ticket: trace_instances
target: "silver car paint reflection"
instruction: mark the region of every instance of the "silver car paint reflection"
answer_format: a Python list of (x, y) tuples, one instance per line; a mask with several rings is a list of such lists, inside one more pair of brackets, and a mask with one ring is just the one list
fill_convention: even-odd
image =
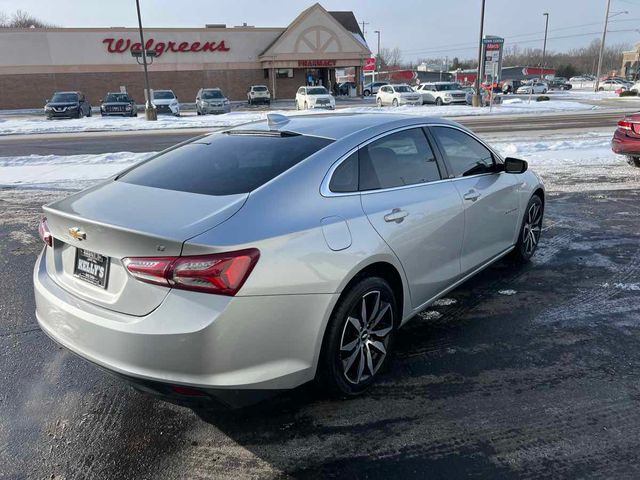
[[(391, 114), (311, 116), (292, 117), (281, 128), (306, 135), (324, 136), (336, 141), (250, 193), (232, 198), (185, 194), (126, 184), (112, 179), (46, 207), (55, 242), (70, 251), (81, 245), (64, 232), (75, 225), (88, 232), (80, 247), (112, 257), (115, 291), (100, 291), (65, 274), (59, 254), (47, 248), (37, 262), (34, 275), (38, 321), (48, 335), (79, 355), (117, 372), (141, 378), (209, 388), (291, 388), (314, 378), (327, 321), (346, 286), (361, 270), (381, 262), (397, 270), (402, 290), (401, 322), (405, 322), (418, 311), (514, 247), (526, 204), (534, 191), (543, 187), (539, 177), (530, 171), (520, 174), (494, 173), (361, 193), (334, 194), (327, 189), (332, 172), (351, 152), (377, 138), (402, 129), (434, 125), (467, 130), (448, 120)], [(126, 256), (192, 255), (258, 247), (260, 260), (235, 298), (177, 290), (140, 283), (127, 275), (120, 262)], [(270, 130), (264, 121), (238, 127), (232, 130)], [(396, 209), (409, 213), (401, 222), (383, 220)], [(481, 194), (475, 201), (464, 197), (474, 190)]]

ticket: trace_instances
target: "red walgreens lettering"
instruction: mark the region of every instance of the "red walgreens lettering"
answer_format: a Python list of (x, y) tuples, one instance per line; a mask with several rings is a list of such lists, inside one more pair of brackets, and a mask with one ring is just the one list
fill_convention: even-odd
[[(157, 42), (152, 37), (145, 42), (145, 51), (154, 50), (158, 58), (165, 52), (184, 53), (211, 52), (227, 52), (231, 49), (225, 45), (225, 41), (215, 42), (211, 41), (202, 43), (198, 41), (190, 43), (184, 42), (177, 43), (173, 41), (163, 42)], [(107, 45), (107, 51), (110, 53), (124, 53), (128, 51), (137, 51), (141, 50), (141, 43), (133, 41), (129, 39), (117, 38), (106, 38), (101, 42)]]

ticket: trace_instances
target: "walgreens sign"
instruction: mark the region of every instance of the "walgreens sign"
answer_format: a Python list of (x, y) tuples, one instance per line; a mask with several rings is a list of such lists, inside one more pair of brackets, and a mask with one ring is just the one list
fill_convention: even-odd
[[(145, 43), (145, 50), (154, 50), (158, 58), (166, 52), (181, 53), (214, 52), (227, 52), (231, 49), (227, 47), (224, 40), (217, 42), (209, 41), (211, 42), (190, 42), (160, 41), (150, 38)], [(141, 43), (122, 38), (106, 38), (101, 42), (106, 45), (107, 53), (122, 53), (141, 50)]]

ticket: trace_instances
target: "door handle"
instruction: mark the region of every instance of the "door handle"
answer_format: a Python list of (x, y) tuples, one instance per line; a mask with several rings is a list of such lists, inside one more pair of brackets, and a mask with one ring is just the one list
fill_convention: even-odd
[(465, 193), (463, 197), (465, 200), (469, 200), (474, 202), (480, 198), (481, 194), (481, 193), (474, 189), (472, 189)]
[(386, 222), (390, 222), (401, 223), (404, 219), (405, 217), (409, 215), (409, 213), (398, 208), (394, 208), (391, 213), (388, 214), (384, 216), (385, 223)]

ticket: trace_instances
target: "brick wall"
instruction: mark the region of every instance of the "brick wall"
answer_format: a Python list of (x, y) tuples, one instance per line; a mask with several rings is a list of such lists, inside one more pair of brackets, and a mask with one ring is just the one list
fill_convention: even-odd
[[(118, 91), (120, 85), (124, 85), (131, 96), (140, 104), (144, 103), (144, 76), (142, 70), (138, 72), (86, 73), (40, 74), (0, 75), (0, 109), (39, 108), (44, 106), (44, 102), (56, 91), (77, 90), (84, 92), (93, 106), (98, 105), (100, 99), (109, 91)], [(248, 70), (213, 70), (149, 72), (149, 78), (151, 89), (172, 89), (181, 102), (194, 102), (197, 91), (202, 87), (220, 87), (230, 100), (246, 100), (246, 93), (249, 86), (255, 84), (267, 84), (271, 90), (271, 79), (265, 78), (263, 69), (252, 69)], [(296, 70), (293, 78), (277, 78), (277, 97), (293, 99), (297, 88), (304, 83), (304, 70)]]

